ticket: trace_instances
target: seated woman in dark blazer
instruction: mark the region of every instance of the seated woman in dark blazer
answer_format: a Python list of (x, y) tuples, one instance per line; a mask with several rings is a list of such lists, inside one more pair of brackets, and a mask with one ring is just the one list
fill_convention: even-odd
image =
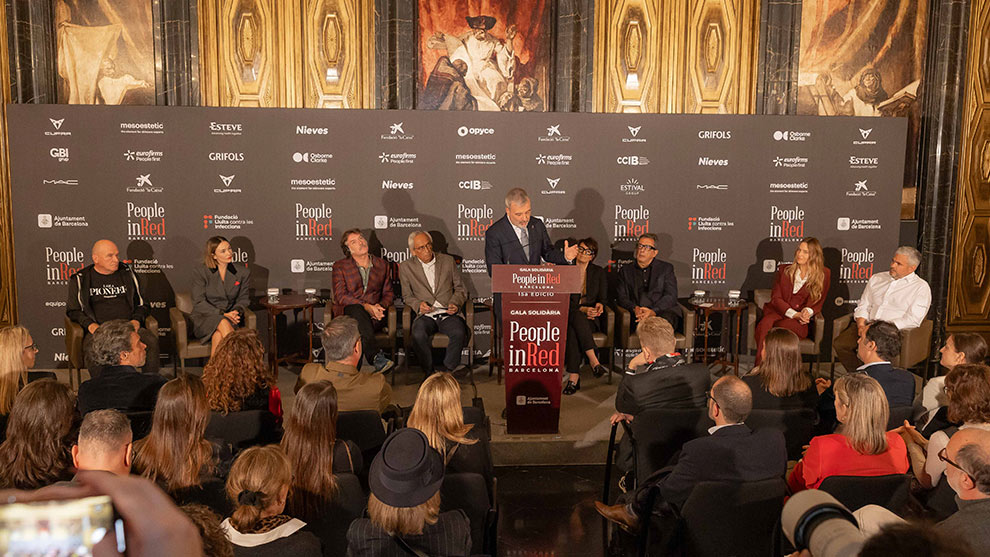
[(193, 310), (190, 316), (194, 336), (201, 341), (212, 340), (211, 356), (215, 353), (220, 341), (244, 321), (244, 311), (249, 305), (249, 282), (250, 275), (248, 267), (232, 264), (233, 254), (229, 241), (222, 236), (215, 236), (208, 239), (204, 255), (204, 264), (195, 269), (191, 291)]
[(753, 409), (772, 410), (782, 410), (804, 408), (815, 409), (818, 403), (819, 393), (809, 374), (802, 369), (798, 337), (790, 330), (782, 328), (774, 328), (767, 334), (762, 355), (762, 363), (741, 379), (751, 388)]
[(578, 254), (574, 262), (582, 272), (582, 285), (581, 294), (571, 294), (568, 327), (565, 354), (565, 368), (570, 375), (562, 393), (568, 395), (576, 393), (580, 388), (580, 377), (579, 372), (583, 356), (586, 356), (596, 378), (606, 374), (607, 370), (600, 362), (597, 356), (593, 333), (605, 330), (604, 306), (607, 301), (607, 286), (605, 272), (603, 268), (592, 263), (598, 253), (598, 243), (591, 237), (578, 241)]
[(830, 271), (825, 267), (821, 245), (817, 239), (810, 237), (802, 241), (795, 251), (794, 262), (781, 268), (775, 277), (771, 299), (763, 308), (763, 316), (757, 325), (755, 335), (757, 343), (756, 358), (756, 366), (762, 361), (762, 354), (764, 339), (771, 328), (779, 327), (791, 330), (800, 338), (808, 338), (808, 325), (815, 314), (820, 312), (830, 284)]

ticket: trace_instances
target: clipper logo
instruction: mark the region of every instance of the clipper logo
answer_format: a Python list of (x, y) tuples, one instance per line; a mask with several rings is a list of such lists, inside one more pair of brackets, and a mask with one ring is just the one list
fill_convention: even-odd
[(863, 157), (849, 156), (849, 169), (876, 169), (879, 165), (879, 157)]
[(232, 184), (235, 178), (235, 175), (223, 176), (225, 175), (218, 175), (219, 178), (223, 186), (222, 188), (214, 188), (213, 193), (221, 194), (236, 193), (241, 193), (242, 189), (240, 188), (232, 187)]
[(486, 231), (494, 223), (494, 210), (486, 204), (480, 206), (469, 206), (462, 204), (458, 204), (457, 213), (457, 238), (460, 240), (483, 240)]
[(865, 129), (859, 128), (859, 134), (861, 139), (854, 139), (852, 142), (853, 145), (873, 145), (877, 144), (877, 140), (870, 140), (869, 138), (874, 128)]
[(382, 180), (382, 189), (387, 190), (395, 190), (397, 189), (410, 190), (414, 188), (414, 182), (399, 182), (391, 180)]
[(726, 284), (727, 254), (719, 248), (713, 251), (705, 251), (698, 248), (693, 248), (692, 253), (692, 266), (691, 270), (692, 282), (695, 284)]
[(698, 138), (706, 140), (731, 140), (731, 130), (702, 130), (698, 132)]
[(618, 165), (640, 166), (644, 166), (649, 164), (649, 158), (642, 156), (637, 156), (621, 156), (617, 157), (616, 161)]
[(158, 187), (153, 184), (150, 173), (148, 174), (137, 176), (135, 180), (136, 185), (131, 187), (126, 188), (126, 191), (130, 193), (160, 193), (163, 191), (163, 187)]
[(66, 118), (58, 119), (49, 118), (50, 121), (53, 128), (53, 130), (46, 130), (43, 135), (50, 136), (71, 136), (73, 132), (69, 131), (61, 131), (61, 128)]
[(166, 236), (166, 213), (165, 208), (156, 203), (149, 205), (137, 205), (132, 202), (127, 202), (127, 236), (129, 240), (164, 240)]
[(389, 251), (383, 246), (380, 251), (380, 256), (387, 261), (398, 264), (403, 262), (409, 259), (411, 254), (408, 248), (402, 251)]
[(847, 283), (865, 283), (872, 277), (874, 270), (875, 253), (867, 248), (861, 251), (853, 251), (842, 247), (841, 254), (840, 281)]
[(244, 227), (254, 224), (253, 220), (243, 218), (236, 214), (216, 214), (210, 215), (208, 214), (203, 216), (204, 224), (204, 229), (208, 229), (212, 226), (214, 230), (240, 230)]
[(803, 142), (811, 138), (811, 132), (795, 131), (775, 131), (772, 138), (776, 141), (798, 141)]
[(649, 232), (649, 228), (650, 210), (641, 205), (635, 208), (626, 208), (620, 205), (615, 205), (615, 210), (614, 227), (613, 231), (614, 241), (623, 241), (636, 240), (642, 234)]
[(328, 135), (329, 131), (326, 127), (315, 128), (304, 125), (296, 125), (296, 135)]
[(45, 247), (46, 282), (50, 285), (65, 285), (70, 277), (85, 267), (84, 254), (82, 251), (74, 247), (69, 250), (57, 250), (51, 247)]
[(620, 191), (628, 196), (637, 196), (645, 192), (645, 187), (636, 178), (632, 178), (620, 185)]
[(879, 219), (856, 219), (848, 217), (839, 217), (837, 220), (837, 230), (843, 231), (858, 230), (881, 230), (882, 226)]
[(382, 140), (412, 140), (415, 136), (411, 134), (406, 134), (403, 128), (404, 122), (400, 122), (398, 123), (394, 123), (389, 126), (389, 132), (380, 136)]
[(495, 131), (495, 128), (479, 127), (474, 127), (460, 126), (457, 130), (457, 134), (461, 137), (465, 137), (469, 135), (478, 136), (490, 135), (494, 135)]
[(165, 133), (165, 127), (163, 122), (122, 122), (120, 125), (120, 133), (125, 134), (145, 134), (160, 135)]
[(774, 205), (771, 209), (769, 232), (769, 237), (773, 239), (798, 241), (804, 238), (805, 211), (798, 206), (792, 208), (780, 208)]
[(491, 183), (486, 180), (463, 180), (458, 182), (458, 188), (460, 189), (480, 191), (483, 190), (489, 190), (493, 187)]
[(211, 135), (218, 136), (240, 136), (243, 132), (243, 125), (240, 123), (232, 123), (210, 122), (209, 126)]
[(869, 189), (867, 185), (867, 179), (862, 180), (854, 183), (854, 189), (846, 191), (845, 195), (849, 197), (875, 197), (878, 193)]
[(241, 162), (245, 160), (243, 152), (211, 152), (208, 157), (210, 161), (235, 162)]
[(384, 164), (388, 163), (393, 164), (412, 164), (415, 162), (417, 155), (412, 153), (388, 153), (382, 152), (379, 157), (380, 163)]
[(569, 142), (571, 137), (562, 134), (560, 130), (560, 124), (559, 124), (549, 126), (546, 128), (547, 132), (545, 136), (540, 136), (536, 139), (541, 142)]
[(295, 234), (297, 240), (319, 240), (324, 241), (332, 239), (332, 209), (324, 204), (317, 206), (305, 206), (300, 203), (295, 203)]
[(552, 178), (546, 177), (547, 184), (550, 188), (549, 190), (545, 189), (541, 190), (541, 194), (546, 195), (556, 195), (565, 194), (566, 190), (557, 188), (561, 179), (559, 178)]
[(644, 138), (639, 138), (638, 135), (642, 127), (643, 126), (627, 126), (629, 133), (629, 137), (622, 138), (622, 143), (645, 143), (647, 140)]
[(66, 147), (55, 147), (51, 148), (49, 152), (50, 156), (58, 162), (69, 162), (69, 149)]
[(293, 161), (297, 163), (327, 164), (333, 157), (332, 153), (297, 152), (296, 152), (292, 156)]
[(75, 186), (79, 185), (79, 179), (43, 179), (43, 185), (60, 185)]
[(698, 166), (729, 166), (729, 162), (728, 159), (714, 159), (706, 156), (704, 157), (699, 157), (698, 162)]
[(139, 162), (160, 162), (164, 155), (163, 151), (151, 150), (138, 151), (128, 150), (124, 154), (124, 158), (126, 161)]
[(688, 218), (687, 227), (689, 231), (721, 231), (725, 229), (734, 227), (734, 222), (723, 220), (719, 217), (693, 216)]
[(810, 160), (807, 157), (796, 156), (792, 157), (776, 157), (772, 160), (774, 167), (793, 168), (805, 168)]
[(540, 154), (536, 156), (536, 161), (538, 165), (561, 166), (569, 166), (573, 158), (571, 155), (563, 154)]

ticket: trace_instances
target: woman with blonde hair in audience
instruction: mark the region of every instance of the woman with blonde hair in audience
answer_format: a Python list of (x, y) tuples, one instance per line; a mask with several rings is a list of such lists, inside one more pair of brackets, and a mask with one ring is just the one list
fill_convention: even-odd
[(270, 368), (266, 363), (264, 349), (256, 331), (252, 329), (239, 329), (230, 333), (221, 340), (214, 354), (204, 368), (202, 378), (211, 409), (224, 414), (245, 410), (258, 410), (269, 409), (270, 392), (276, 383)]
[(249, 448), (242, 452), (234, 462), (226, 482), (226, 493), (234, 508), (232, 515), (220, 524), (234, 546), (234, 557), (286, 557), (290, 556), (317, 557), (321, 555), (320, 541), (310, 532), (301, 530), (306, 526), (305, 522), (284, 514), (293, 474), (291, 464), (281, 449), (274, 445)]
[(793, 470), (787, 480), (792, 493), (806, 489), (817, 489), (825, 478), (836, 475), (875, 476), (906, 473), (910, 467), (905, 443), (895, 431), (886, 431), (889, 414), (889, 406), (882, 387), (876, 380), (864, 374), (851, 374), (837, 379), (834, 385), (836, 417), (840, 423), (836, 433), (813, 437), (802, 459)]
[(72, 478), (71, 440), (70, 435), (76, 417), (75, 398), (68, 386), (49, 379), (44, 379), (29, 384), (16, 395), (7, 425), (7, 438), (0, 446), (0, 488), (31, 490)]
[(27, 384), (27, 371), (33, 367), (38, 349), (29, 332), (25, 327), (15, 325), (0, 328), (0, 423), (0, 427), (4, 425), (13, 405), (14, 400), (21, 387)]
[(799, 345), (800, 339), (792, 331), (782, 328), (772, 328), (767, 335), (763, 347), (762, 362), (750, 374), (742, 378), (752, 391), (753, 397), (753, 409), (771, 409), (814, 408), (818, 401), (818, 392), (808, 373), (803, 370)]
[(946, 428), (952, 425), (961, 425), (949, 421), (947, 415), (947, 394), (945, 390), (946, 375), (956, 366), (963, 364), (985, 364), (988, 353), (988, 346), (983, 336), (977, 333), (953, 333), (946, 338), (945, 344), (940, 350), (940, 366), (946, 370), (946, 374), (931, 378), (924, 388), (920, 407), (915, 420), (924, 436), (929, 437), (935, 432)]

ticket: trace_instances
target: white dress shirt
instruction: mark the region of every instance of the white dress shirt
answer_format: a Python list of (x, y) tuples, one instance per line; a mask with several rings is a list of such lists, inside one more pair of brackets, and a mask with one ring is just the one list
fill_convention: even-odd
[[(801, 275), (799, 270), (793, 278), (793, 283), (792, 294), (796, 294), (805, 284), (807, 281), (807, 277)], [(789, 307), (785, 312), (785, 316), (789, 318), (794, 318), (799, 312)], [(811, 308), (807, 308), (812, 315), (813, 315), (813, 311)]]
[[(423, 271), (432, 292), (436, 293), (436, 266), (437, 258), (435, 257), (428, 263), (422, 263)], [(435, 300), (433, 307), (438, 310), (447, 310), (440, 302)], [(438, 313), (438, 311), (433, 311), (429, 313), (432, 315)]]
[(862, 318), (868, 321), (882, 320), (892, 322), (899, 330), (919, 327), (927, 314), (931, 301), (931, 291), (927, 282), (913, 273), (895, 280), (888, 271), (873, 275), (867, 283), (854, 314), (855, 318)]

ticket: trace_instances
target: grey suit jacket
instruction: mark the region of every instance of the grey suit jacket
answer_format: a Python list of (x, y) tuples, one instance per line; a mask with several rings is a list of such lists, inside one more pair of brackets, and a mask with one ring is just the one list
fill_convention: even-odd
[(399, 275), (404, 302), (418, 314), (420, 303), (425, 302), (432, 306), (436, 301), (445, 306), (452, 304), (460, 307), (467, 299), (467, 291), (462, 282), (459, 269), (457, 269), (453, 257), (442, 253), (435, 253), (436, 271), (435, 290), (431, 289), (427, 280), (422, 262), (415, 256), (411, 257), (399, 265)]

